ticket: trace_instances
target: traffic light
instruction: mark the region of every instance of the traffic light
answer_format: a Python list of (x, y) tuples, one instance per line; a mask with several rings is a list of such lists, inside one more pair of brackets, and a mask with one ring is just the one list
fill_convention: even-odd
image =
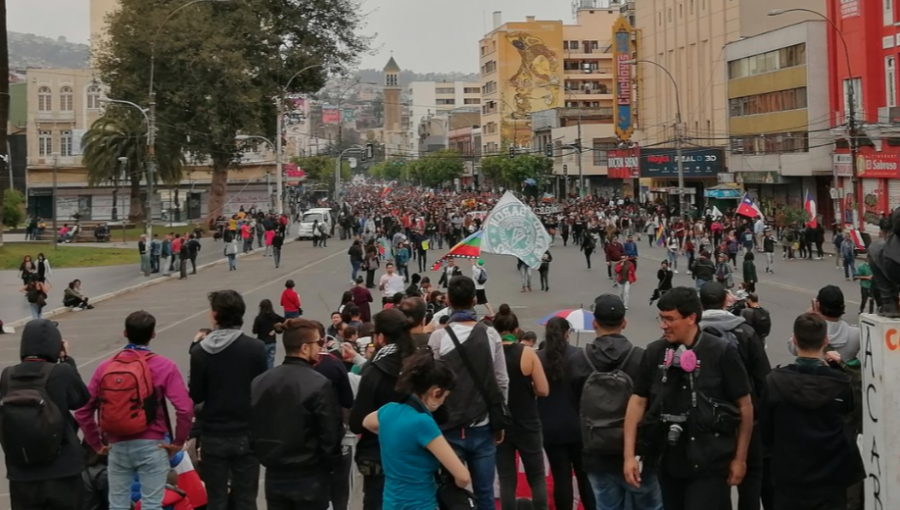
[(546, 157), (551, 158), (553, 157), (553, 152), (554, 152), (552, 143), (548, 143), (545, 145), (545, 149), (544, 153)]
[(516, 148), (517, 147), (511, 146), (509, 148), (509, 159), (514, 159), (516, 155)]

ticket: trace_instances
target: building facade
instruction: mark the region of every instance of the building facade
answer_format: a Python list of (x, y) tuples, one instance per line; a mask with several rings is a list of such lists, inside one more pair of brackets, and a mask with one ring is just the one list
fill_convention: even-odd
[[(407, 97), (411, 126), (419, 126), (423, 120), (430, 117), (446, 115), (450, 111), (460, 108), (480, 108), (481, 102), (481, 83), (458, 82), (412, 82), (407, 87)], [(420, 154), (427, 151), (419, 142), (417, 137), (414, 151)]]
[(822, 19), (803, 22), (729, 43), (725, 48), (727, 76), (726, 93), (728, 98), (729, 168), (733, 182), (742, 186), (767, 214), (777, 207), (802, 208), (808, 192), (815, 199), (824, 218), (833, 218), (833, 206), (831, 197), (833, 148), (829, 133), (831, 113), (827, 89), (820, 85), (829, 81), (826, 45), (826, 22)]
[[(840, 198), (840, 210), (846, 222), (857, 224), (862, 217), (862, 229), (876, 233), (879, 217), (900, 206), (900, 109), (898, 105), (897, 67), (900, 56), (900, 3), (896, 0), (854, 0), (842, 2), (829, 2), (827, 16), (835, 23), (835, 29), (827, 29), (829, 70), (832, 76), (830, 94), (832, 133), (836, 142), (834, 171), (839, 180), (835, 195)], [(857, 157), (853, 159), (849, 145), (850, 104), (851, 88), (855, 107), (854, 118), (858, 133), (855, 139), (858, 146)]]

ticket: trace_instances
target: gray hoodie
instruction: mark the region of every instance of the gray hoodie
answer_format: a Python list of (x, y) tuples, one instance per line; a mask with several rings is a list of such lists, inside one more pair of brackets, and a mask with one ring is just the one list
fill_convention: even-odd
[(212, 331), (201, 340), (200, 345), (208, 354), (216, 354), (224, 350), (228, 347), (244, 333), (239, 329), (218, 329)]
[(724, 337), (724, 333), (733, 330), (746, 322), (744, 318), (733, 314), (725, 310), (707, 310), (703, 312), (699, 326), (701, 329), (711, 328), (715, 330)]
[[(847, 361), (858, 358), (860, 347), (860, 331), (858, 327), (849, 325), (844, 320), (830, 321), (826, 319), (828, 339), (829, 345), (840, 354), (842, 360)], [(797, 355), (796, 347), (791, 339), (788, 339), (788, 346), (789, 352), (793, 355)]]

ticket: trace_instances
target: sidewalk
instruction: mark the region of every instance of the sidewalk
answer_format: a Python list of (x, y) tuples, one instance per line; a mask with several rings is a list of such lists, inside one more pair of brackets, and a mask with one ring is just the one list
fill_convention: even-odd
[[(68, 309), (61, 307), (63, 293), (69, 282), (75, 279), (82, 280), (82, 292), (92, 300), (128, 288), (157, 280), (165, 280), (160, 273), (146, 277), (141, 273), (136, 242), (128, 243), (81, 243), (76, 246), (118, 247), (135, 248), (135, 263), (126, 265), (84, 268), (74, 268), (58, 269), (52, 268), (52, 253), (48, 253), (53, 273), (49, 279), (52, 287), (44, 312), (46, 318), (50, 313)], [(18, 323), (30, 319), (30, 307), (20, 291), (22, 283), (14, 270), (0, 271), (0, 317), (6, 325), (14, 326)], [(202, 248), (198, 255), (197, 267), (224, 259), (222, 241), (216, 242), (210, 237), (200, 238)]]

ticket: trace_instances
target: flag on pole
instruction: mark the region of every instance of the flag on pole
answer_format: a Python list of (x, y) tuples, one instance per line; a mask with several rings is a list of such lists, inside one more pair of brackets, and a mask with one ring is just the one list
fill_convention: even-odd
[(806, 224), (809, 227), (813, 228), (817, 228), (818, 224), (817, 215), (817, 206), (816, 202), (813, 198), (808, 189), (807, 188), (805, 204), (804, 206), (809, 215), (810, 219)]
[(658, 229), (655, 237), (657, 246), (662, 247), (667, 244), (666, 233), (666, 229), (664, 225), (660, 225)]
[(382, 198), (386, 197), (392, 190), (393, 181), (386, 185), (381, 194)]
[(751, 218), (754, 218), (762, 215), (759, 209), (754, 203), (748, 194), (745, 193), (736, 211), (737, 214)]
[(432, 271), (437, 271), (448, 257), (474, 259), (480, 258), (482, 241), (484, 230), (479, 230), (458, 243), (450, 249), (448, 253), (436, 261), (432, 267)]
[(717, 206), (713, 206), (712, 215), (712, 219), (717, 219), (723, 217), (723, 213), (719, 210)]
[(534, 269), (540, 268), (541, 262), (541, 256), (549, 249), (551, 239), (537, 215), (531, 209), (516, 198), (511, 192), (507, 191), (488, 215), (483, 226), (485, 232), (481, 245), (482, 252), (514, 256), (521, 260), (528, 266)]

